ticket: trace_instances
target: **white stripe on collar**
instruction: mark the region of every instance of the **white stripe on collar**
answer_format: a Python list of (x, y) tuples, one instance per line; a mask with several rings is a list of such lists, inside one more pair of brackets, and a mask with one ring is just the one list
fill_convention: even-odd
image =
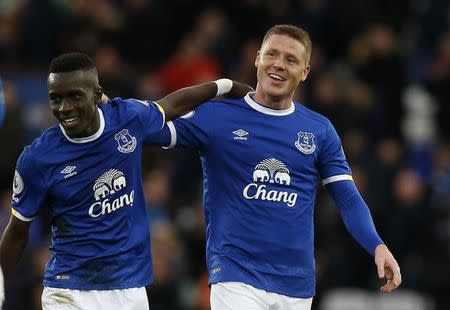
[(250, 105), (252, 108), (261, 113), (276, 116), (285, 116), (291, 114), (295, 111), (295, 106), (293, 102), (291, 102), (291, 106), (287, 109), (280, 110), (274, 109), (269, 108), (261, 105), (252, 99), (250, 96), (255, 94), (255, 92), (249, 92), (244, 98), (248, 105)]
[(104, 118), (103, 113), (101, 109), (97, 108), (99, 115), (100, 120), (100, 124), (99, 128), (96, 133), (92, 135), (87, 137), (77, 138), (70, 138), (66, 133), (62, 125), (60, 123), (59, 125), (61, 130), (64, 135), (70, 142), (77, 143), (85, 143), (93, 141), (100, 137), (104, 130), (105, 126), (105, 122)]

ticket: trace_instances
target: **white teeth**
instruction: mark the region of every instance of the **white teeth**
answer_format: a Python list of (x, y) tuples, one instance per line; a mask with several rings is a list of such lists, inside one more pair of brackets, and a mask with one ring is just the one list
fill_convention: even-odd
[(269, 73), (269, 77), (273, 78), (277, 80), (283, 81), (286, 80), (282, 77), (276, 74), (271, 73), (270, 75)]
[(73, 117), (75, 118), (70, 118), (63, 120), (64, 123), (68, 125), (70, 125), (74, 123), (78, 120), (78, 117)]

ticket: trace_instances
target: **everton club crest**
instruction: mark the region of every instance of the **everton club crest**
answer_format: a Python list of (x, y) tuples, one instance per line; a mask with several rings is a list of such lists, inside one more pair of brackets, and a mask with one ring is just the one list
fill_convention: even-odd
[(313, 133), (303, 132), (298, 132), (297, 135), (298, 135), (298, 139), (295, 143), (295, 145), (299, 151), (300, 151), (305, 154), (311, 154), (315, 151), (316, 147), (314, 139), (315, 137)]
[(136, 138), (130, 135), (128, 129), (124, 129), (115, 135), (115, 139), (118, 143), (118, 150), (123, 153), (128, 153), (133, 152), (136, 146), (137, 142), (136, 143)]

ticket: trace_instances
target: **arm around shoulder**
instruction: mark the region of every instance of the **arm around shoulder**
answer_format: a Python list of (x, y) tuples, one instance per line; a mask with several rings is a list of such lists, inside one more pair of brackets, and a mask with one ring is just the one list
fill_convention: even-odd
[(219, 80), (183, 88), (172, 93), (157, 101), (156, 102), (164, 109), (166, 120), (171, 120), (189, 112), (202, 103), (211, 99), (217, 96), (226, 96), (230, 98), (239, 98), (245, 96), (248, 92), (253, 90), (250, 86), (227, 79), (221, 79)]

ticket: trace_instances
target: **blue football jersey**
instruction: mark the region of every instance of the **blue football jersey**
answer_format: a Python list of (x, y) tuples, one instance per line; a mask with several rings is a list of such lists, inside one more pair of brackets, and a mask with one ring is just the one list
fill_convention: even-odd
[(44, 286), (85, 290), (119, 289), (144, 286), (151, 283), (152, 275), (149, 231), (148, 226), (141, 177), (141, 156), (143, 141), (145, 137), (161, 130), (165, 121), (163, 110), (156, 104), (132, 99), (124, 100), (115, 97), (109, 104), (100, 105), (98, 110), (101, 123), (99, 130), (90, 137), (74, 139), (68, 137), (60, 125), (51, 127), (30, 145), (26, 147), (18, 160), (14, 179), (12, 209), (13, 215), (24, 221), (30, 221), (43, 209), (51, 215), (52, 239), (50, 249), (52, 256), (45, 269)]
[(204, 181), (204, 210), (207, 234), (207, 263), (210, 284), (227, 281), (239, 281), (261, 289), (290, 296), (306, 298), (315, 295), (315, 276), (313, 210), (318, 182), (327, 183), (343, 180), (352, 180), (350, 168), (346, 161), (338, 135), (329, 120), (298, 103), (285, 110), (273, 110), (260, 105), (247, 96), (241, 99), (207, 102), (186, 116), (169, 123), (163, 134), (149, 138), (147, 142), (178, 146), (198, 149), (200, 154)]

